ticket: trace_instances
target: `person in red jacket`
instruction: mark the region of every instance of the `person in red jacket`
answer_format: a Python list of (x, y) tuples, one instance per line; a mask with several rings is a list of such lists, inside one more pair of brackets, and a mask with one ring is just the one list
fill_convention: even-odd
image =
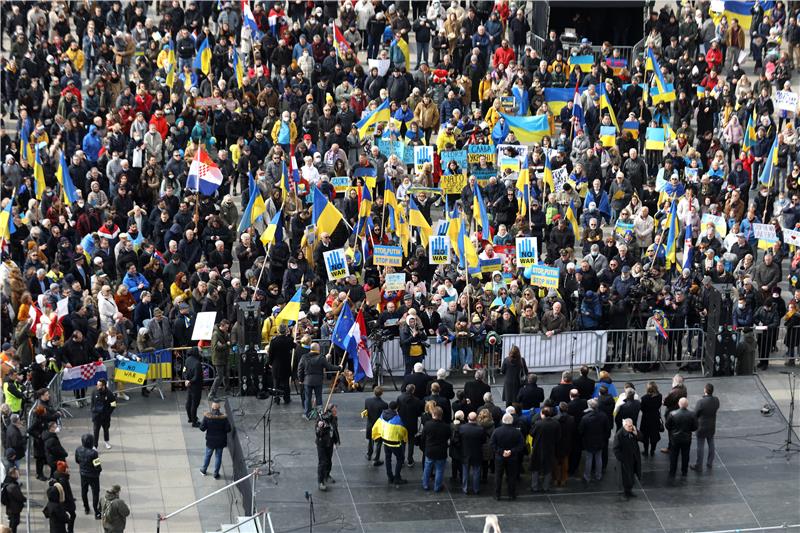
[(162, 139), (162, 141), (165, 140), (169, 132), (169, 125), (164, 115), (163, 110), (157, 109), (151, 118), (149, 123), (155, 125), (156, 129), (159, 133)]
[(515, 60), (515, 54), (513, 50), (506, 39), (503, 39), (500, 47), (495, 51), (493, 61), (493, 65), (496, 69), (500, 63), (505, 67), (507, 67), (511, 61)]
[(720, 50), (718, 41), (712, 39), (711, 47), (706, 54), (706, 59), (707, 67), (708, 71), (712, 70), (720, 71), (722, 64), (723, 58), (721, 50)]

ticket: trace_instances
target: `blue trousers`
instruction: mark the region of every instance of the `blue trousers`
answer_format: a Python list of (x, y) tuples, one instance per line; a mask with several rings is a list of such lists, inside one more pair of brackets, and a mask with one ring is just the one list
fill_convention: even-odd
[(472, 490), (474, 494), (478, 494), (480, 489), (481, 468), (481, 464), (473, 465), (469, 465), (465, 463), (462, 466), (462, 492), (467, 495), (471, 480)]
[(210, 462), (212, 454), (216, 455), (215, 456), (215, 463), (214, 474), (218, 475), (221, 467), (222, 459), (222, 455), (224, 448), (206, 448), (205, 456), (202, 468), (202, 472), (206, 472)]
[(444, 470), (447, 460), (445, 459), (430, 459), (426, 457), (424, 460), (424, 464), (422, 484), (424, 490), (429, 490), (429, 482), (432, 469), (434, 472), (434, 491), (437, 492), (442, 491)]
[(312, 399), (315, 395), (316, 399), (316, 403), (317, 407), (321, 409), (323, 405), (322, 398), (322, 384), (318, 385), (304, 385), (305, 393), (305, 413), (307, 416), (310, 415), (312, 408)]

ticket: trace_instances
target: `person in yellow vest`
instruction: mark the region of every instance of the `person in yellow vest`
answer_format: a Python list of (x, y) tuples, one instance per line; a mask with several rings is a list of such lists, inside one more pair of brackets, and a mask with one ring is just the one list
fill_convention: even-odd
[[(397, 411), (398, 404), (393, 400), (372, 427), (372, 440), (382, 442), (385, 450), (385, 462), (388, 481), (399, 489), (401, 484), (408, 483), (401, 476), (401, 472), (405, 455), (405, 448), (408, 443), (408, 433)], [(395, 462), (394, 469), (392, 467), (393, 458)]]
[(280, 322), (275, 319), (281, 309), (278, 305), (272, 308), (272, 315), (268, 317), (263, 321), (261, 333), (263, 346), (269, 344), (270, 340), (278, 334), (278, 330)]
[(24, 396), (24, 390), (22, 385), (23, 377), (16, 369), (11, 369), (3, 383), (4, 401), (10, 408), (12, 413), (20, 414), (22, 411)]

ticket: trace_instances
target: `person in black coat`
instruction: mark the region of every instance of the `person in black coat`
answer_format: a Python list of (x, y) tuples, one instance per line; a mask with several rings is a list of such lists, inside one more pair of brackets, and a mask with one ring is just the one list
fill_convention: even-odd
[(470, 411), (475, 412), (484, 404), (484, 396), (487, 392), (491, 392), (491, 387), (484, 381), (485, 377), (485, 373), (481, 368), (475, 372), (475, 379), (471, 381), (466, 382), (464, 386), (464, 391), (466, 399), (467, 399)]
[(522, 409), (527, 410), (539, 407), (544, 400), (544, 392), (542, 388), (537, 385), (538, 377), (536, 374), (531, 373), (527, 375), (527, 382), (519, 391), (516, 399), (517, 403), (521, 404)]
[(641, 404), (640, 400), (635, 399), (635, 389), (626, 389), (626, 396), (622, 404), (617, 408), (615, 418), (615, 426), (618, 432), (622, 427), (623, 421), (629, 418), (636, 424), (638, 422), (639, 414), (641, 410)]
[[(398, 413), (408, 433), (410, 439), (417, 433), (418, 425), (418, 420), (424, 410), (424, 402), (416, 396), (416, 387), (413, 383), (409, 383), (402, 394), (397, 398), (398, 409)], [(414, 446), (411, 442), (407, 447), (407, 462), (409, 467), (413, 466), (414, 462), (413, 457)]]
[(452, 415), (450, 402), (440, 394), (441, 390), (440, 385), (435, 382), (431, 384), (431, 394), (425, 397), (423, 401), (425, 405), (429, 401), (433, 401), (436, 405), (442, 409), (443, 413), (442, 418), (443, 422), (449, 424), (452, 420)]
[(646, 389), (646, 393), (640, 398), (641, 418), (639, 427), (639, 431), (644, 448), (644, 454), (653, 456), (660, 438), (660, 434), (663, 430), (663, 422), (660, 411), (662, 403), (662, 397), (655, 382), (648, 382)]
[(44, 447), (47, 463), (51, 469), (50, 477), (52, 478), (56, 471), (56, 465), (58, 461), (64, 461), (68, 456), (68, 454), (61, 444), (57, 434), (58, 428), (57, 422), (53, 421), (49, 423), (47, 432), (43, 437)]
[(483, 457), (483, 445), (486, 439), (486, 433), (482, 427), (477, 424), (477, 415), (474, 411), (468, 414), (468, 423), (459, 425), (459, 435), (461, 443), (462, 477), (462, 491), (465, 495), (469, 493), (470, 485), (473, 494), (478, 495), (480, 490), (481, 468)]
[(572, 382), (572, 373), (568, 371), (564, 371), (562, 374), (562, 378), (560, 383), (552, 388), (550, 394), (549, 398), (557, 405), (563, 402), (570, 402), (570, 390), (574, 388)]
[[(376, 442), (372, 440), (372, 428), (385, 409), (388, 409), (388, 405), (382, 398), (384, 390), (382, 386), (375, 386), (373, 389), (374, 396), (365, 400), (364, 411), (361, 415), (366, 417), (367, 421), (366, 426), (366, 438), (368, 442), (368, 446), (366, 455), (367, 461), (373, 460), (373, 466), (379, 466), (384, 463), (380, 459), (382, 444), (380, 439)], [(373, 451), (374, 453), (374, 461), (373, 458)]]
[(607, 445), (608, 438), (607, 437), (610, 424), (608, 417), (603, 413), (598, 410), (598, 403), (596, 399), (591, 399), (588, 403), (589, 410), (583, 417), (578, 425), (578, 431), (580, 435), (584, 455), (585, 463), (583, 478), (585, 485), (589, 482), (593, 471), (597, 481), (602, 480), (602, 451)]
[(579, 392), (579, 396), (581, 399), (588, 400), (593, 396), (595, 385), (595, 381), (588, 377), (589, 372), (590, 370), (588, 366), (584, 365), (580, 369), (580, 375), (574, 380), (573, 385)]
[(698, 422), (698, 428), (696, 434), (697, 445), (696, 460), (695, 464), (690, 467), (696, 471), (702, 471), (702, 462), (706, 441), (709, 447), (706, 464), (708, 468), (712, 468), (715, 452), (715, 446), (714, 439), (716, 427), (716, 416), (720, 406), (719, 398), (713, 396), (714, 388), (713, 384), (707, 383), (704, 388), (704, 396), (696, 403), (695, 412)]
[(70, 515), (65, 509), (62, 503), (64, 491), (60, 484), (57, 483), (52, 486), (48, 487), (46, 493), (48, 502), (42, 512), (49, 522), (50, 533), (67, 533), (67, 525), (70, 520)]
[(204, 417), (200, 425), (200, 430), (205, 432), (206, 448), (204, 461), (200, 472), (205, 476), (213, 453), (215, 456), (214, 479), (220, 479), (219, 471), (222, 463), (222, 453), (227, 444), (227, 434), (231, 432), (231, 425), (225, 414), (221, 411), (219, 402), (212, 402), (210, 412), (205, 413)]
[(432, 384), (435, 383), (439, 384), (440, 388), (440, 396), (441, 396), (449, 401), (455, 399), (455, 393), (453, 385), (450, 382), (446, 381), (447, 376), (447, 372), (444, 368), (440, 368), (437, 372), (437, 377), (435, 380), (428, 382), (427, 389), (427, 393), (430, 394)]
[(424, 367), (422, 363), (416, 363), (413, 368), (413, 372), (405, 376), (401, 388), (401, 392), (405, 392), (410, 384), (415, 385), (415, 396), (421, 400), (426, 396), (426, 392), (429, 384), (433, 379), (432, 377), (425, 373)]
[(516, 500), (516, 485), (518, 477), (519, 459), (524, 449), (524, 440), (520, 431), (513, 426), (514, 419), (512, 415), (507, 413), (502, 418), (502, 425), (494, 430), (489, 444), (495, 455), (495, 499), (499, 501), (501, 494), (503, 477), (507, 475), (507, 484), (510, 500)]
[(506, 407), (510, 406), (514, 403), (521, 388), (522, 376), (526, 376), (528, 372), (527, 366), (525, 361), (521, 356), (520, 349), (516, 346), (512, 346), (508, 356), (502, 361), (500, 372), (504, 377), (502, 398), (506, 403)]
[(111, 420), (111, 416), (116, 406), (116, 395), (108, 389), (107, 383), (105, 379), (100, 379), (96, 385), (96, 389), (92, 395), (91, 400), (91, 406), (94, 442), (99, 445), (99, 437), (100, 429), (103, 429), (104, 439), (106, 450), (111, 448), (109, 441), (109, 429)]
[(279, 335), (271, 339), (268, 350), (268, 363), (272, 370), (273, 387), (277, 390), (276, 395), (283, 397), (283, 401), (287, 404), (291, 402), (290, 391), (290, 383), (292, 354), (295, 348), (295, 344), (289, 328), (286, 324), (279, 325)]
[(81, 437), (81, 445), (76, 449), (74, 457), (76, 462), (79, 466), (79, 470), (81, 483), (81, 495), (84, 507), (85, 514), (89, 514), (90, 510), (88, 502), (88, 494), (90, 487), (92, 492), (92, 507), (96, 519), (100, 519), (101, 511), (99, 503), (100, 491), (99, 479), (102, 468), (92, 435), (87, 433)]
[(641, 478), (641, 456), (638, 443), (639, 437), (636, 427), (632, 419), (626, 417), (623, 421), (622, 426), (615, 435), (613, 443), (613, 453), (619, 464), (621, 481), (624, 491), (625, 498), (628, 499), (635, 496), (632, 491), (633, 486), (635, 482), (635, 478)]
[(2, 488), (6, 493), (7, 502), (5, 506), (9, 522), (8, 524), (12, 533), (17, 533), (18, 527), (20, 523), (21, 513), (25, 506), (27, 499), (22, 492), (19, 483), (19, 470), (15, 467), (11, 467), (2, 483)]
[(60, 485), (63, 489), (64, 497), (62, 502), (65, 510), (69, 514), (69, 519), (67, 525), (67, 532), (74, 533), (74, 525), (76, 517), (76, 502), (71, 488), (70, 477), (70, 472), (66, 461), (58, 461), (57, 466), (52, 483)]
[(451, 432), (449, 423), (443, 420), (443, 409), (437, 405), (431, 411), (432, 418), (423, 424), (422, 433), (422, 438), (424, 453), (424, 469), (422, 479), (423, 490), (429, 490), (429, 481), (433, 469), (434, 477), (434, 492), (441, 492), (443, 487), (444, 469), (446, 465), (448, 452), (448, 443)]
[(553, 408), (545, 407), (540, 414), (540, 419), (535, 422), (531, 430), (532, 444), (530, 463), (530, 467), (532, 478), (532, 488), (533, 492), (544, 491), (549, 491), (551, 478), (557, 462), (556, 452), (561, 438), (561, 426), (554, 416)]
[(200, 427), (197, 417), (197, 412), (201, 399), (204, 380), (203, 371), (198, 350), (194, 348), (189, 351), (184, 364), (184, 369), (183, 373), (186, 387), (188, 392), (185, 406), (189, 423), (194, 427)]
[(574, 447), (577, 446), (577, 424), (572, 416), (567, 413), (567, 403), (562, 403), (559, 407), (559, 413), (556, 417), (560, 427), (560, 436), (556, 451), (557, 465), (555, 471), (554, 482), (556, 487), (564, 487), (569, 476), (570, 466), (570, 456)]
[(17, 464), (24, 459), (27, 446), (27, 434), (25, 430), (24, 424), (21, 420), (19, 414), (13, 413), (10, 418), (10, 423), (6, 431), (4, 449), (13, 449), (15, 453), (15, 461)]
[(697, 430), (698, 426), (697, 418), (694, 412), (688, 409), (688, 398), (679, 398), (677, 410), (670, 412), (666, 419), (665, 428), (669, 431), (671, 443), (669, 451), (670, 464), (669, 477), (674, 479), (677, 469), (678, 456), (681, 455), (681, 470), (682, 476), (686, 476), (688, 472), (689, 459), (692, 437), (692, 433)]

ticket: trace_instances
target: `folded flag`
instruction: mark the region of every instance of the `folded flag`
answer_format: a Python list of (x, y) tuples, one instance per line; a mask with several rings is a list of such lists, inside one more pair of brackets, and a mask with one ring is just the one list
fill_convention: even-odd
[(107, 379), (107, 372), (104, 364), (98, 361), (88, 364), (62, 369), (62, 390), (68, 391), (87, 388), (95, 385), (99, 379)]

